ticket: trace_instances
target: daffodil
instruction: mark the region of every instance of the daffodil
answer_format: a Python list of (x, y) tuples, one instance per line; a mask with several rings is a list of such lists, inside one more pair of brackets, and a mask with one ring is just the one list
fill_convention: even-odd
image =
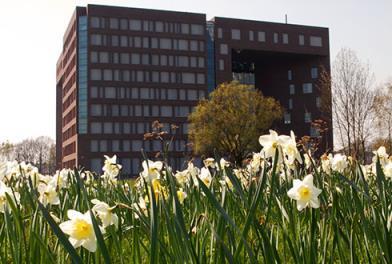
[(388, 155), (384, 146), (380, 146), (376, 151), (373, 151), (374, 155), (373, 159), (373, 163), (375, 163), (377, 162), (377, 158), (379, 158), (380, 162), (382, 165), (386, 165), (386, 164), (388, 160)]
[(210, 171), (209, 172), (208, 168), (203, 167), (201, 170), (199, 177), (202, 182), (208, 187), (210, 187), (212, 181), (212, 177)]
[(290, 137), (286, 138), (288, 136), (280, 136), (282, 141), (284, 154), (287, 155), (287, 159), (289, 164), (293, 164), (296, 159), (301, 165), (302, 163), (302, 159), (300, 154), (297, 148), (297, 144), (295, 138), (294, 132), (292, 130), (290, 133)]
[(391, 178), (392, 180), (392, 161), (389, 161), (383, 168), (384, 173), (387, 178)]
[(320, 159), (321, 159), (321, 166), (323, 171), (327, 173), (330, 173), (332, 168), (332, 161), (333, 157), (332, 154), (326, 155), (328, 154), (323, 154)]
[(263, 168), (266, 162), (262, 153), (254, 153), (252, 157), (252, 159), (249, 164), (251, 173), (256, 173), (260, 171), (260, 168)]
[(112, 157), (106, 156), (105, 154), (105, 160), (104, 165), (102, 169), (104, 173), (104, 174), (102, 177), (109, 180), (113, 182), (116, 182), (116, 179), (119, 174), (122, 167), (121, 165), (117, 164), (117, 156), (115, 155)]
[(321, 190), (317, 188), (313, 185), (313, 175), (310, 174), (305, 177), (303, 181), (296, 179), (293, 180), (293, 186), (287, 193), (290, 198), (296, 200), (297, 202), (297, 209), (300, 211), (304, 209), (305, 207), (309, 206), (313, 208), (319, 208), (319, 202), (318, 197), (321, 192)]
[[(89, 211), (83, 214), (77, 211), (73, 210), (68, 210), (67, 215), (70, 220), (64, 222), (59, 225), (60, 229), (66, 234), (69, 235), (69, 241), (75, 249), (81, 246), (85, 248), (91, 252), (95, 252), (97, 247), (97, 241), (92, 222), (91, 216)], [(100, 232), (104, 233), (104, 229), (102, 227)]]
[(166, 187), (165, 187), (161, 184), (161, 180), (159, 179), (154, 179), (151, 181), (151, 185), (153, 189), (155, 195), (155, 199), (158, 200), (160, 196), (161, 195), (165, 200), (167, 196), (167, 192)]
[(348, 164), (347, 157), (345, 155), (337, 154), (333, 157), (332, 162), (332, 169), (341, 173), (347, 168)]
[(38, 191), (40, 195), (39, 197), (39, 201), (43, 204), (45, 205), (49, 204), (54, 205), (58, 205), (60, 204), (60, 200), (58, 194), (56, 186), (56, 179), (54, 179), (48, 183), (41, 182), (38, 186)]
[(186, 184), (188, 184), (190, 180), (190, 174), (188, 170), (187, 169), (182, 171), (177, 171), (177, 172), (174, 176), (179, 184), (183, 186)]
[(184, 201), (187, 196), (187, 193), (182, 190), (184, 189), (180, 188), (177, 192), (177, 196), (180, 203), (183, 204)]
[(6, 212), (4, 211), (10, 208), (8, 206), (7, 193), (11, 199), (14, 203), (19, 203), (20, 198), (20, 194), (17, 192), (13, 192), (11, 188), (10, 188), (4, 183), (0, 180), (0, 212), (2, 213)]
[(206, 168), (211, 167), (209, 168), (214, 168), (216, 167), (215, 160), (214, 158), (208, 158), (204, 160), (203, 161), (203, 162)]
[(148, 160), (142, 162), (143, 172), (141, 173), (144, 178), (149, 182), (153, 180), (154, 179), (159, 179), (160, 177), (160, 173), (163, 167), (163, 163), (159, 161), (154, 162), (150, 160)]
[[(259, 137), (259, 142), (263, 148), (262, 151), (265, 157), (265, 158), (274, 157), (277, 150), (279, 151), (279, 147), (281, 147), (288, 144), (291, 139), (289, 136), (281, 135), (280, 136), (273, 130), (269, 130), (270, 134), (268, 135), (263, 135)], [(279, 154), (281, 154), (280, 151)], [(279, 159), (281, 158), (280, 156)]]
[(100, 201), (96, 199), (91, 200), (91, 201), (94, 205), (92, 209), (93, 212), (97, 214), (100, 219), (101, 219), (103, 227), (106, 228), (107, 226), (114, 225), (117, 229), (118, 225), (118, 216), (112, 212), (114, 208), (115, 207), (110, 207), (107, 203)]

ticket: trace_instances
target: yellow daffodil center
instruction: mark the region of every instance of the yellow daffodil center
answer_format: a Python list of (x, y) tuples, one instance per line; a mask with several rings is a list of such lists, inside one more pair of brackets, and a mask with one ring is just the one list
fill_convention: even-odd
[(85, 239), (91, 236), (93, 231), (91, 224), (90, 224), (86, 221), (81, 219), (77, 219), (74, 224), (74, 228), (72, 236), (78, 240)]
[(300, 200), (305, 201), (309, 201), (311, 197), (312, 191), (311, 193), (311, 189), (305, 186), (303, 186), (298, 189), (298, 191)]
[(272, 146), (273, 148), (277, 148), (278, 147), (278, 143), (276, 141), (272, 143)]

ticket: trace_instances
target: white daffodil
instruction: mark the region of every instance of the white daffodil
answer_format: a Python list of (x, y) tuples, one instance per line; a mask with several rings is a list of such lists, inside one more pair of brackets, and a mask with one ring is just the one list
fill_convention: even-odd
[(187, 193), (182, 190), (184, 189), (180, 188), (177, 192), (177, 196), (180, 203), (183, 204), (184, 201), (187, 197)]
[(11, 188), (10, 188), (4, 183), (0, 180), (0, 212), (3, 213), (4, 213), (6, 209), (9, 209), (6, 195), (8, 194), (14, 203), (19, 203), (20, 198), (20, 194), (17, 192), (13, 192)]
[(326, 153), (322, 155), (320, 159), (321, 159), (321, 166), (323, 171), (327, 173), (330, 173), (332, 168), (332, 163), (333, 157), (331, 153), (328, 156)]
[(380, 160), (380, 162), (383, 166), (384, 165), (387, 163), (388, 159), (388, 155), (384, 146), (380, 146), (376, 151), (373, 151), (374, 155), (373, 160), (372, 158), (373, 163), (376, 163), (377, 161), (377, 156)]
[(279, 136), (282, 137), (283, 150), (285, 154), (286, 156), (287, 154), (287, 159), (289, 164), (293, 164), (296, 159), (301, 165), (302, 163), (302, 159), (300, 154), (297, 148), (297, 144), (295, 139), (295, 135), (293, 131), (290, 132), (290, 137), (286, 138), (288, 136)]
[(182, 171), (177, 171), (177, 172), (174, 176), (179, 184), (183, 186), (186, 184), (188, 184), (190, 180), (190, 174), (188, 170), (187, 169)]
[(160, 173), (163, 167), (163, 163), (159, 161), (154, 162), (150, 160), (148, 160), (142, 162), (143, 172), (141, 173), (144, 178), (145, 178), (147, 182), (151, 182), (154, 179), (159, 179), (160, 177)]
[(210, 187), (212, 181), (212, 177), (210, 172), (208, 168), (203, 167), (201, 170), (199, 177), (202, 182), (208, 187)]
[(262, 153), (254, 153), (252, 157), (252, 159), (249, 164), (250, 168), (250, 170), (252, 173), (256, 173), (260, 171), (261, 170), (259, 169), (264, 167), (266, 162)]
[(345, 155), (337, 154), (333, 157), (332, 162), (332, 169), (341, 173), (347, 168), (348, 164), (347, 157)]
[(104, 202), (100, 201), (96, 199), (91, 200), (91, 201), (94, 205), (92, 209), (93, 212), (98, 215), (102, 222), (103, 227), (106, 228), (107, 226), (114, 225), (117, 229), (118, 225), (118, 216), (111, 211), (115, 208), (111, 207), (109, 207), (109, 205)]
[(384, 167), (383, 169), (384, 173), (387, 178), (391, 178), (392, 180), (392, 161), (389, 161)]
[(263, 135), (259, 137), (259, 142), (263, 148), (263, 152), (265, 156), (265, 158), (274, 157), (277, 149), (279, 151), (279, 147), (288, 144), (291, 139), (289, 136), (281, 135), (280, 136), (273, 130), (269, 130), (270, 134), (268, 135)]
[(206, 168), (211, 167), (209, 168), (214, 168), (216, 167), (215, 160), (214, 158), (208, 158), (204, 160), (203, 161), (203, 162)]
[(310, 174), (305, 177), (303, 181), (302, 181), (298, 179), (294, 179), (293, 184), (293, 186), (287, 193), (290, 198), (296, 200), (297, 202), (297, 209), (300, 211), (304, 209), (305, 207), (309, 206), (313, 208), (319, 208), (319, 202), (318, 197), (321, 192), (321, 190), (317, 188), (313, 185), (313, 175)]
[(115, 154), (112, 158), (106, 155), (104, 156), (105, 158), (104, 165), (102, 169), (104, 173), (104, 174), (102, 177), (115, 182), (116, 180), (116, 178), (119, 174), (122, 167), (120, 164), (117, 164), (117, 157)]
[(56, 174), (54, 176), (55, 180), (56, 178), (56, 183), (59, 189), (67, 188), (69, 184), (68, 181), (68, 176), (71, 172), (72, 174), (72, 170), (68, 169), (63, 169), (61, 170), (56, 172)]
[(16, 178), (17, 175), (20, 175), (20, 171), (18, 162), (16, 161), (9, 161), (1, 163), (0, 164), (0, 180), (4, 180), (5, 178), (8, 182), (9, 181), (13, 178)]
[(220, 161), (220, 166), (223, 170), (225, 167), (229, 167), (230, 166), (230, 162), (226, 160), (223, 158), (221, 158)]
[(56, 179), (51, 179), (53, 180), (48, 183), (43, 182), (39, 183), (39, 184), (37, 188), (40, 195), (39, 200), (42, 204), (46, 206), (48, 204), (54, 205), (58, 205), (60, 204), (60, 200), (58, 194), (56, 186)]
[[(97, 247), (96, 236), (93, 226), (91, 217), (89, 211), (83, 214), (77, 211), (73, 210), (68, 210), (67, 215), (70, 220), (64, 222), (59, 225), (60, 229), (66, 234), (70, 236), (69, 241), (75, 249), (81, 246), (85, 248), (91, 252), (95, 252)], [(104, 229), (100, 227), (102, 233), (104, 233)]]

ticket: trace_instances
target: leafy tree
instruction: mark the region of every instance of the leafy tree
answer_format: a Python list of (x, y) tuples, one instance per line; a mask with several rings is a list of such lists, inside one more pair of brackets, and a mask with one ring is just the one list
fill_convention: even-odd
[(253, 150), (259, 148), (258, 143), (259, 136), (267, 131), (273, 125), (274, 121), (281, 119), (283, 113), (283, 109), (275, 99), (268, 97), (263, 97), (260, 91), (256, 90), (253, 86), (239, 84), (238, 82), (233, 82), (220, 84), (216, 90), (211, 93), (209, 100), (205, 99), (201, 101), (194, 111), (189, 117), (190, 124), (189, 131), (189, 137), (192, 143), (195, 154), (202, 155), (210, 155), (217, 154), (226, 156), (233, 162), (240, 164), (245, 157)]

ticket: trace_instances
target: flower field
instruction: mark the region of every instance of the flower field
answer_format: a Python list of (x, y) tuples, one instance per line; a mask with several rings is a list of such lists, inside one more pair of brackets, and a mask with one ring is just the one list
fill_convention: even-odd
[(36, 168), (28, 164), (9, 161), (0, 163), (0, 263), (245, 263), (392, 263), (392, 157), (388, 155), (383, 147), (375, 151), (372, 164), (363, 165), (349, 157), (339, 154), (325, 154), (318, 158), (314, 157), (308, 152), (299, 151), (294, 134), (286, 137), (270, 130), (270, 134), (261, 136), (259, 140), (261, 148), (243, 168), (235, 167), (223, 158), (209, 158), (204, 160), (204, 167), (199, 169), (190, 162), (184, 171), (173, 171), (163, 155), (162, 161), (145, 160), (142, 165), (143, 169), (136, 180), (117, 180), (121, 173), (121, 166), (115, 157), (107, 157), (103, 166), (103, 175), (97, 176), (88, 171), (62, 170), (51, 176), (41, 175)]

